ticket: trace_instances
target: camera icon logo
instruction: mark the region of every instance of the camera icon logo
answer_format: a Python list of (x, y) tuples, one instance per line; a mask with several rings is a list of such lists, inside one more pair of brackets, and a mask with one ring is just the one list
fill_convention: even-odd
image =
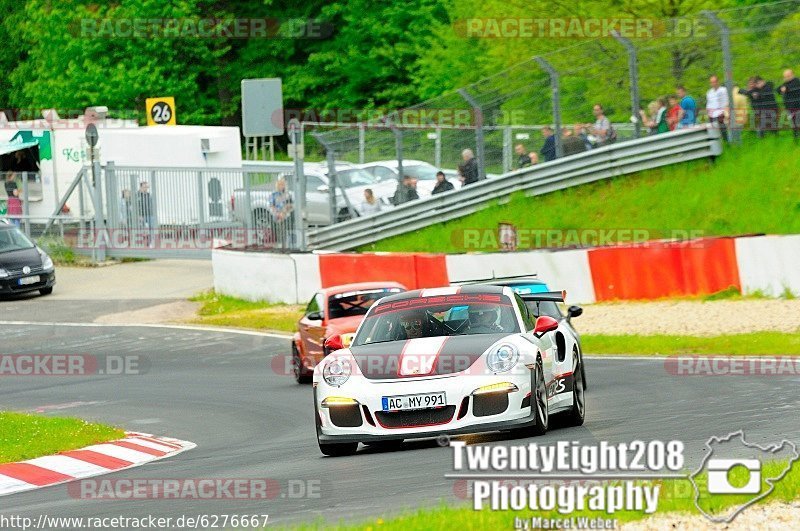
[[(707, 486), (708, 493), (713, 494), (758, 494), (761, 490), (761, 462), (756, 459), (709, 459), (706, 466), (708, 471)], [(735, 486), (730, 475), (738, 470), (749, 471), (749, 477), (746, 484), (739, 486)]]

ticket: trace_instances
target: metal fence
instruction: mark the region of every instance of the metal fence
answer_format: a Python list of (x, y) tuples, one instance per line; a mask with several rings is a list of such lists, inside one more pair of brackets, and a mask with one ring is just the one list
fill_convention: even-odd
[(520, 192), (533, 196), (612, 177), (691, 160), (719, 155), (722, 151), (719, 129), (703, 126), (611, 145), (515, 171), (499, 177), (482, 181), (455, 191), (400, 205), (389, 211), (348, 221), (310, 232), (308, 236), (310, 248), (338, 251), (352, 249), (389, 237), (407, 233), (432, 225), (468, 215), (494, 201), (506, 199), (513, 193)]
[[(663, 19), (648, 19), (653, 27), (640, 38), (617, 34), (594, 39), (573, 39), (569, 45), (553, 46), (559, 40), (530, 40), (530, 47), (541, 53), (469, 85), (402, 110), (386, 112), (382, 118), (347, 124), (305, 123), (304, 130), (319, 133), (319, 144), (310, 133), (304, 135), (307, 157), (323, 157), (323, 145), (331, 146), (337, 159), (359, 162), (393, 159), (420, 159), (442, 168), (455, 168), (461, 161), (460, 153), (465, 147), (474, 150), (486, 173), (503, 173), (513, 168), (512, 144), (522, 143), (527, 151), (539, 151), (544, 140), (535, 130), (546, 124), (556, 127), (556, 142), (562, 141), (562, 131), (573, 130), (573, 124), (592, 124), (592, 104), (601, 103), (607, 116), (615, 125), (620, 141), (650, 135), (649, 125), (642, 120), (657, 117), (657, 100), (673, 94), (680, 83), (697, 102), (699, 123), (708, 122), (704, 112), (709, 76), (716, 73), (731, 96), (735, 86), (745, 87), (748, 77), (758, 75), (780, 84), (781, 72), (800, 58), (800, 0), (783, 0)], [(736, 141), (743, 130), (753, 129), (754, 116), (740, 100), (726, 118), (730, 140)]]

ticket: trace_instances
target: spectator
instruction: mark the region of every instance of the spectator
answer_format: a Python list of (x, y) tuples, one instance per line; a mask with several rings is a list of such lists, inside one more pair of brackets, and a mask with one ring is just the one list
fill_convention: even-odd
[(677, 127), (680, 120), (681, 108), (678, 102), (677, 96), (671, 94), (668, 98), (667, 123), (668, 127), (670, 131), (674, 131)]
[(477, 161), (474, 156), (474, 154), (471, 149), (464, 149), (462, 152), (462, 157), (464, 161), (459, 167), (459, 173), (461, 176), (462, 186), (472, 184), (480, 180), (480, 174)]
[(20, 228), (20, 217), (23, 213), (22, 206), (22, 201), (20, 198), (20, 191), (18, 188), (16, 181), (16, 172), (10, 171), (5, 174), (5, 190), (8, 197), (7, 202), (7, 210), (6, 214), (13, 224)]
[(709, 77), (710, 88), (706, 94), (706, 109), (710, 123), (719, 128), (723, 138), (727, 138), (727, 133), (726, 120), (730, 111), (730, 105), (728, 92), (726, 88), (720, 85), (718, 75), (713, 75)]
[(273, 224), (272, 228), (277, 238), (277, 241), (285, 246), (292, 245), (294, 232), (293, 201), (291, 194), (287, 190), (287, 184), (285, 178), (281, 177), (276, 181), (276, 188), (270, 196), (269, 206)]
[(568, 130), (565, 131), (562, 140), (563, 155), (568, 156), (580, 153), (586, 150), (585, 144), (581, 138), (581, 128), (579, 125), (575, 125), (572, 131)]
[(517, 144), (515, 147), (515, 152), (518, 156), (517, 163), (517, 168), (522, 168), (531, 164), (531, 160), (525, 148), (522, 144)]
[(800, 139), (800, 81), (791, 69), (788, 69), (783, 72), (784, 83), (778, 87), (778, 92), (782, 95), (785, 108), (793, 131), (794, 139), (796, 140)]
[(593, 126), (591, 127), (590, 132), (595, 138), (595, 142), (597, 146), (601, 146), (610, 143), (612, 128), (609, 120), (604, 114), (603, 107), (599, 104), (595, 104), (593, 108), (593, 113), (596, 119)]
[(140, 183), (139, 188), (136, 194), (136, 204), (140, 228), (147, 229), (147, 238), (149, 247), (155, 247), (155, 220), (153, 204), (149, 184), (146, 180)]
[(770, 82), (765, 81), (759, 76), (753, 76), (748, 81), (748, 85), (747, 90), (740, 92), (749, 98), (755, 119), (757, 136), (762, 139), (765, 131), (771, 131), (775, 134), (778, 133), (777, 127), (778, 107), (774, 91), (774, 85)]
[(398, 205), (415, 200), (419, 198), (416, 188), (416, 182), (410, 175), (404, 175), (402, 180), (399, 184), (393, 197), (393, 204)]
[(680, 117), (677, 128), (685, 128), (694, 126), (696, 123), (696, 102), (694, 98), (688, 94), (684, 86), (678, 85), (676, 88), (677, 94), (680, 99), (679, 105), (681, 109)]
[(546, 126), (542, 128), (542, 134), (544, 138), (544, 144), (540, 151), (540, 152), (546, 162), (554, 160), (556, 157), (556, 149), (555, 138), (552, 127)]
[(361, 211), (362, 215), (366, 216), (374, 214), (382, 211), (381, 204), (374, 196), (373, 190), (369, 188), (364, 190), (364, 200), (361, 205)]
[(450, 191), (454, 189), (454, 185), (446, 179), (445, 173), (439, 170), (436, 174), (436, 184), (432, 191), (432, 195), (434, 195), (445, 192)]
[(734, 86), (732, 92), (732, 100), (734, 116), (734, 121), (737, 128), (742, 129), (747, 124), (749, 112), (748, 98), (742, 93), (739, 86)]

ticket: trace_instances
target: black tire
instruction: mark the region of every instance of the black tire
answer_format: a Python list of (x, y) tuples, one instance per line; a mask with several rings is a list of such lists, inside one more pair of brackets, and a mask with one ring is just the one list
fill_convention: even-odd
[(535, 425), (531, 427), (531, 434), (537, 436), (543, 435), (547, 432), (549, 424), (549, 408), (546, 383), (544, 377), (541, 359), (537, 359), (537, 363), (534, 370), (532, 384), (531, 405), (534, 409), (534, 414), (536, 421)]
[(298, 384), (306, 384), (310, 383), (312, 379), (312, 375), (308, 373), (303, 370), (303, 364), (296, 346), (293, 342), (292, 345), (292, 366), (295, 379)]
[(568, 426), (579, 426), (584, 423), (585, 415), (585, 388), (583, 374), (583, 363), (577, 351), (573, 351), (573, 357), (574, 361), (573, 370), (573, 405), (568, 411), (565, 416)]
[(45, 295), (50, 295), (53, 291), (53, 287), (47, 287), (39, 290), (40, 294), (44, 296)]
[(318, 443), (320, 450), (324, 455), (332, 457), (340, 457), (354, 454), (357, 450), (358, 444), (357, 442), (353, 443), (322, 443), (318, 441)]

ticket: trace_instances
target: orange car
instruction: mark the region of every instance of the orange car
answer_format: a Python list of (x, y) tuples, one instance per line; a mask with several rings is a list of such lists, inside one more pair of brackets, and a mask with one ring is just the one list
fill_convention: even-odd
[(339, 334), (347, 344), (370, 307), (380, 298), (407, 290), (404, 285), (395, 282), (387, 281), (348, 284), (325, 288), (314, 294), (298, 324), (298, 330), (294, 335), (292, 343), (292, 365), (297, 383), (307, 383), (311, 381), (314, 367), (329, 353), (324, 346), (325, 339)]

